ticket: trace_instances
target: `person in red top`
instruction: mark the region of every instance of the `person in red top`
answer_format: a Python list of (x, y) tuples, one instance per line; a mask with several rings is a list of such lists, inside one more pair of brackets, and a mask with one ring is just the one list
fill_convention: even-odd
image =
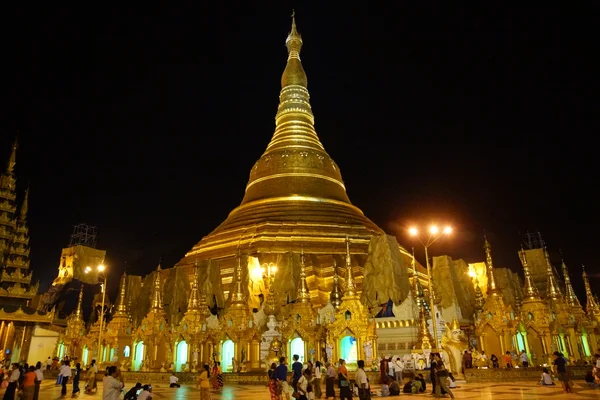
[(506, 363), (506, 368), (513, 368), (512, 361), (512, 356), (510, 351), (507, 351), (505, 355), (504, 354), (505, 365)]
[(34, 393), (35, 389), (35, 381), (37, 377), (35, 370), (35, 366), (30, 366), (28, 370), (25, 374), (22, 386), (23, 391), (22, 398), (24, 400), (33, 400)]
[(346, 361), (340, 358), (340, 366), (338, 370), (338, 378), (340, 390), (340, 400), (351, 400), (351, 396), (350, 383), (348, 376), (348, 371), (345, 365)]

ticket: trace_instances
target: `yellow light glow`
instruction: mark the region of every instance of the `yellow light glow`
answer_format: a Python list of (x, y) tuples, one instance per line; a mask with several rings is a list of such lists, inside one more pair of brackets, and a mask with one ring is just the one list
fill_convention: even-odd
[(92, 270), (91, 269), (88, 265), (85, 269), (85, 273), (88, 273)]
[(273, 274), (277, 272), (277, 268), (276, 266), (272, 266), (270, 269), (270, 273)]
[(445, 227), (443, 232), (448, 235), (451, 234), (453, 230), (452, 227), (448, 226)]
[(434, 235), (439, 233), (439, 229), (436, 225), (432, 225), (430, 228), (430, 233)]
[(105, 270), (105, 266), (101, 264), (97, 267), (97, 268), (99, 272), (103, 272)]
[(412, 236), (416, 236), (418, 233), (418, 232), (417, 228), (413, 227), (412, 226), (409, 230), (409, 234)]
[(469, 269), (468, 274), (471, 278), (472, 278), (476, 277), (476, 273), (473, 269)]

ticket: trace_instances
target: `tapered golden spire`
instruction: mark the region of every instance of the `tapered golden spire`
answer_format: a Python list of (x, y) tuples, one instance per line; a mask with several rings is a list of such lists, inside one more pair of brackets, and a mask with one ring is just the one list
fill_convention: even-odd
[(549, 255), (545, 246), (544, 248), (544, 254), (546, 263), (547, 285), (547, 291), (546, 295), (548, 299), (559, 300), (563, 298), (558, 285), (555, 278), (552, 266), (549, 259)]
[(190, 295), (188, 300), (188, 304), (187, 311), (196, 311), (200, 309), (200, 297), (198, 287), (198, 272), (199, 270), (198, 263), (196, 260), (194, 267), (194, 275)]
[(82, 284), (80, 288), (80, 292), (79, 292), (77, 308), (76, 307), (75, 316), (76, 318), (82, 320), (83, 318), (83, 295), (84, 285)]
[(307, 286), (305, 267), (304, 254), (303, 249), (300, 256), (300, 282), (297, 289), (297, 294), (296, 303), (306, 303), (310, 302), (310, 293)]
[(246, 296), (243, 291), (242, 272), (241, 258), (242, 258), (241, 252), (238, 249), (236, 257), (237, 259), (237, 266), (236, 270), (234, 291), (231, 297), (231, 304), (245, 304), (247, 300)]
[(414, 252), (414, 246), (412, 249), (412, 255), (411, 266), (413, 277), (413, 290), (414, 298), (418, 307), (423, 305), (426, 309), (427, 306), (423, 289), (418, 278), (417, 264)]
[(562, 262), (562, 269), (564, 277), (565, 285), (565, 295), (567, 303), (570, 307), (575, 307), (582, 308), (582, 307), (576, 295), (572, 286), (568, 270), (564, 260)]
[(356, 293), (356, 285), (353, 277), (351, 261), (350, 246), (350, 240), (347, 234), (346, 236), (346, 283), (345, 287), (344, 296), (354, 296)]
[(340, 307), (342, 300), (343, 294), (340, 288), (339, 279), (337, 272), (337, 263), (335, 259), (333, 259), (333, 285), (332, 290), (330, 294), (330, 302), (336, 309)]
[(115, 316), (128, 316), (127, 303), (126, 294), (126, 290), (127, 276), (125, 271), (121, 277), (120, 284), (119, 295), (116, 309)]
[(15, 167), (16, 163), (16, 154), (18, 147), (18, 141), (15, 137), (15, 141), (13, 143), (12, 148), (7, 167), (7, 171), (5, 171), (9, 174), (13, 174), (14, 172)]
[(499, 288), (497, 285), (495, 280), (493, 264), (491, 252), (491, 246), (486, 237), (484, 237), (484, 247), (486, 255), (487, 272), (488, 282), (488, 289), (487, 293), (495, 296), (499, 294)]
[(537, 288), (532, 281), (527, 259), (526, 254), (523, 248), (521, 246), (521, 253), (522, 263), (524, 271), (524, 290), (525, 300), (530, 299), (540, 299), (539, 293)]
[(589, 316), (600, 316), (600, 307), (596, 301), (592, 292), (591, 287), (589, 282), (589, 278), (585, 270), (585, 267), (582, 265), (583, 274), (582, 275), (584, 282), (586, 294), (586, 310)]
[(161, 266), (159, 262), (153, 288), (152, 297), (152, 302), (151, 311), (156, 312), (161, 312), (163, 309), (161, 291), (161, 280), (160, 276)]

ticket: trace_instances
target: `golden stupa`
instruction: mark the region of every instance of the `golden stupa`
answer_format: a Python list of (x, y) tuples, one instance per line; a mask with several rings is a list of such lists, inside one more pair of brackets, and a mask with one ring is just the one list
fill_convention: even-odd
[[(350, 202), (338, 166), (325, 150), (317, 135), (307, 87), (307, 77), (299, 57), (303, 42), (293, 18), (291, 30), (286, 41), (288, 53), (287, 63), (281, 79), (280, 101), (275, 120), (275, 131), (264, 153), (252, 168), (244, 197), (240, 205), (232, 211), (224, 222), (192, 248), (176, 266), (191, 268), (197, 260), (218, 262), (223, 282), (232, 281), (236, 254), (238, 250), (247, 255), (256, 257), (261, 264), (271, 262), (282, 263), (281, 255), (292, 252), (296, 255), (302, 251), (313, 268), (307, 267), (307, 276), (332, 276), (334, 257), (341, 265), (345, 252), (345, 239), (348, 235), (351, 240), (351, 253), (366, 256), (370, 239), (383, 231), (365, 216), (361, 210)], [(321, 290), (322, 302), (326, 302), (331, 285), (318, 281), (317, 285)], [(358, 270), (359, 263), (355, 261), (353, 265)], [(320, 267), (317, 275), (314, 267)]]

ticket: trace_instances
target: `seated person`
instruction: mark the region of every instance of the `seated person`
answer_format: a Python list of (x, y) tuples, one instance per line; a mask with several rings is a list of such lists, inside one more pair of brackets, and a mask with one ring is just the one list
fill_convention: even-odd
[(400, 394), (400, 387), (397, 381), (393, 380), (391, 380), (389, 384), (389, 388), (390, 394), (391, 396)]
[(420, 393), (424, 393), (426, 390), (426, 381), (422, 374), (418, 374), (418, 376), (414, 379), (416, 380), (420, 382), (421, 382), (421, 387), (419, 390)]
[(170, 379), (170, 388), (180, 388), (180, 384), (177, 383), (179, 379), (178, 377), (177, 377), (173, 374), (172, 373), (169, 379)]
[(418, 380), (414, 380), (412, 387), (412, 389), (411, 389), (413, 394), (416, 394), (421, 392), (421, 382)]
[(588, 385), (594, 387), (598, 386), (596, 382), (595, 377), (594, 371), (593, 369), (589, 369), (586, 374), (585, 376), (585, 380)]
[(381, 392), (381, 396), (389, 396), (390, 394), (389, 385), (389, 381), (386, 376), (385, 378), (384, 376), (382, 383)]
[(152, 392), (152, 387), (149, 385), (145, 385), (142, 388), (142, 390), (139, 394), (137, 400), (151, 400), (153, 399)]
[(415, 381), (414, 378), (412, 378), (404, 385), (403, 389), (403, 393), (412, 393), (412, 388)]
[(543, 372), (541, 376), (540, 386), (541, 385), (546, 386), (555, 385), (555, 384), (552, 379), (552, 377), (548, 369), (549, 368), (543, 368)]
[(139, 392), (142, 388), (142, 384), (138, 382), (138, 383), (127, 392), (124, 397), (124, 400), (137, 400), (138, 396), (138, 390)]

